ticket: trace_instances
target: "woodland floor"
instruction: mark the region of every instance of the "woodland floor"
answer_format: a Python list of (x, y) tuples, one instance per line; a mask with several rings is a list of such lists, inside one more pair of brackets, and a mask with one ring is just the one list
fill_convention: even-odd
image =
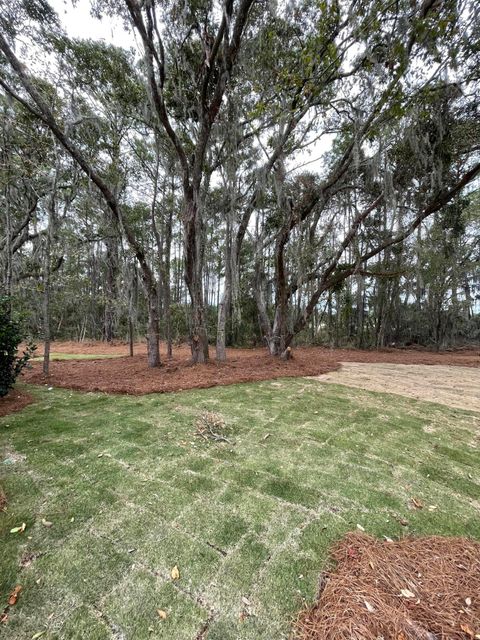
[[(5, 608), (6, 621), (0, 625), (0, 635), (7, 640), (152, 640), (287, 640), (298, 611), (315, 600), (320, 573), (328, 566), (330, 548), (348, 532), (362, 530), (377, 538), (402, 539), (406, 534), (460, 536), (480, 540), (480, 413), (301, 377), (172, 393), (137, 396), (99, 394), (36, 386), (26, 387), (37, 401), (18, 412), (0, 419), (0, 481), (7, 498), (6, 512), (0, 513), (0, 613)], [(195, 422), (202, 411), (214, 411), (224, 417), (229, 442), (209, 442), (195, 436)], [(21, 584), (17, 603), (7, 608), (8, 595)]]
[(366, 351), (350, 349), (332, 349), (316, 347), (294, 348), (294, 358), (288, 362), (269, 356), (265, 349), (228, 349), (226, 363), (217, 363), (213, 357), (209, 364), (192, 366), (190, 362), (190, 349), (185, 345), (174, 348), (173, 360), (163, 359), (163, 367), (151, 370), (147, 366), (145, 344), (135, 344), (135, 357), (127, 357), (128, 346), (124, 344), (110, 346), (104, 343), (53, 343), (51, 370), (48, 379), (42, 374), (40, 357), (33, 361), (32, 369), (26, 372), (24, 377), (27, 382), (87, 391), (97, 391), (138, 395), (149, 393), (176, 391), (287, 377), (316, 376), (337, 370), (342, 362), (381, 363), (416, 365), (454, 365), (460, 367), (480, 367), (480, 349), (437, 352), (410, 349), (389, 349), (378, 351)]

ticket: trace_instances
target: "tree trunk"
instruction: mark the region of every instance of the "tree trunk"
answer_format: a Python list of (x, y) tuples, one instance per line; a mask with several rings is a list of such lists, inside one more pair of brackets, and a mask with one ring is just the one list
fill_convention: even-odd
[(117, 297), (116, 282), (117, 278), (118, 262), (116, 239), (109, 236), (105, 239), (106, 247), (106, 295), (104, 315), (104, 338), (109, 344), (115, 339), (115, 331), (114, 327), (115, 321), (115, 302)]
[(364, 279), (361, 274), (357, 274), (356, 277), (356, 341), (358, 348), (363, 348), (364, 344), (364, 308), (365, 304), (364, 295)]
[(173, 211), (172, 213), (174, 190), (174, 182), (172, 179), (172, 203), (167, 218), (165, 228), (165, 252), (163, 270), (164, 309), (165, 327), (165, 334), (167, 346), (167, 356), (170, 360), (172, 357), (172, 341), (171, 318), (171, 260), (170, 260), (172, 236), (172, 225)]
[(44, 287), (43, 296), (43, 318), (44, 340), (43, 371), (45, 375), (49, 375), (50, 351), (51, 336), (50, 325), (50, 304), (51, 282), (51, 259), (52, 247), (55, 235), (56, 211), (56, 197), (59, 168), (58, 157), (55, 138), (52, 135), (56, 161), (55, 172), (52, 185), (52, 189), (47, 208), (47, 227), (45, 239), (45, 247), (43, 273), (43, 283)]
[[(264, 282), (265, 278), (263, 270), (261, 249), (258, 245), (256, 250), (255, 271), (254, 292), (257, 309), (260, 328), (262, 337), (271, 355), (276, 355), (275, 339), (273, 334), (272, 327), (268, 314), (264, 291)], [(260, 239), (259, 245), (261, 245), (261, 237)]]
[(147, 348), (148, 366), (152, 368), (157, 367), (161, 365), (159, 350), (159, 324), (157, 288), (154, 286), (147, 291), (148, 316), (147, 335)]
[(283, 225), (279, 232), (275, 245), (275, 314), (273, 326), (272, 338), (269, 345), (269, 350), (272, 355), (280, 356), (284, 354), (287, 346), (286, 342), (288, 303), (287, 276), (284, 253), (286, 245), (289, 239), (290, 232), (293, 213), (291, 202), (286, 198), (285, 191), (285, 181), (286, 175), (285, 160), (283, 154), (279, 159), (276, 166), (274, 176), (278, 208), (283, 213), (284, 219)]
[(128, 321), (129, 333), (129, 356), (133, 358), (134, 352), (134, 340), (133, 323), (131, 318), (130, 317)]
[(5, 250), (6, 254), (6, 264), (4, 284), (4, 290), (7, 300), (7, 304), (10, 310), (11, 300), (12, 276), (12, 233), (11, 222), (10, 207), (8, 195), (8, 187), (6, 190), (7, 197), (6, 198), (6, 246)]
[[(51, 336), (50, 333), (50, 242), (49, 238), (50, 234), (50, 228), (47, 232), (47, 239), (45, 253), (44, 263), (43, 284), (44, 288), (43, 295), (43, 323), (44, 343), (43, 366), (43, 374), (49, 375), (50, 349)], [(51, 226), (51, 220), (48, 225)]]
[(273, 343), (270, 348), (270, 354), (278, 356), (284, 354), (287, 345), (286, 341), (287, 327), (287, 320), (288, 296), (283, 251), (284, 246), (277, 246), (276, 255), (276, 304), (274, 321), (273, 326)]
[[(173, 210), (175, 199), (175, 180), (173, 170), (173, 166), (170, 169), (170, 197), (167, 206), (167, 212), (163, 217), (163, 234), (164, 242), (161, 265), (161, 275), (163, 299), (163, 312), (165, 336), (167, 349), (167, 358), (172, 359), (172, 338), (171, 315), (171, 258), (172, 238)], [(166, 187), (166, 183), (164, 186), (164, 194)], [(165, 196), (163, 200), (165, 204)]]
[(232, 272), (231, 265), (232, 258), (231, 243), (231, 230), (229, 220), (227, 219), (225, 243), (225, 267), (224, 290), (218, 308), (217, 330), (216, 349), (216, 360), (221, 362), (226, 361), (226, 325), (231, 303)]
[(192, 359), (193, 363), (201, 363), (208, 362), (209, 358), (208, 340), (203, 297), (203, 233), (202, 224), (198, 208), (198, 193), (191, 196), (186, 205), (186, 213), (184, 219), (185, 265), (185, 277), (190, 296), (192, 307), (191, 345)]
[(228, 311), (230, 304), (231, 285), (225, 281), (225, 288), (220, 302), (218, 308), (217, 337), (216, 344), (216, 360), (221, 362), (226, 361), (226, 323), (228, 315)]

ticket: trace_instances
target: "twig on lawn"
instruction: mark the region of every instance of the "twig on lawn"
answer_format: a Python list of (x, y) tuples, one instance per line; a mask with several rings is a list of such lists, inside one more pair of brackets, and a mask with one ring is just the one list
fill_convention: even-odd
[(196, 435), (201, 437), (207, 441), (227, 442), (231, 445), (231, 441), (220, 432), (226, 428), (225, 421), (221, 415), (213, 412), (205, 411), (201, 415), (197, 420), (195, 424), (196, 430)]

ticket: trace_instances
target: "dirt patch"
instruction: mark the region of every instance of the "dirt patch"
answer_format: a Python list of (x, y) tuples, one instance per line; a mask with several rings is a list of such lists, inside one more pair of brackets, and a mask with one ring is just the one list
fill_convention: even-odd
[(0, 399), (0, 417), (4, 416), (22, 409), (28, 405), (34, 402), (34, 398), (30, 394), (13, 389), (4, 397)]
[(380, 638), (391, 640), (464, 640), (477, 638), (480, 631), (480, 543), (462, 538), (428, 537), (403, 539), (397, 542), (380, 541), (361, 533), (353, 533), (346, 536), (333, 551), (332, 557), (339, 564), (332, 574), (323, 576), (323, 587), (316, 605), (300, 614), (296, 626), (296, 637), (300, 640), (376, 640)]
[[(339, 368), (341, 362), (378, 362), (433, 365), (453, 365), (471, 367), (480, 367), (480, 352), (476, 350), (435, 353), (413, 350), (362, 351), (358, 350), (317, 348), (298, 348), (293, 350), (293, 359), (288, 362), (269, 356), (265, 349), (227, 349), (227, 363), (218, 363), (214, 360), (207, 364), (193, 366), (190, 362), (190, 350), (186, 344), (175, 348), (173, 360), (165, 360), (162, 367), (149, 370), (146, 360), (146, 348), (144, 344), (135, 344), (135, 357), (121, 357), (113, 359), (53, 361), (50, 366), (51, 374), (47, 379), (41, 371), (41, 362), (32, 362), (32, 369), (25, 373), (25, 380), (29, 382), (88, 391), (135, 394), (176, 391), (193, 388), (201, 388), (285, 377), (318, 376)], [(128, 345), (118, 344), (111, 346), (101, 343), (54, 343), (51, 349), (58, 353), (120, 354), (128, 352)]]
[(435, 402), (452, 407), (471, 410), (480, 412), (480, 369), (471, 369), (467, 371), (464, 367), (439, 365), (430, 366), (419, 364), (356, 363), (344, 362), (339, 370), (319, 377), (320, 381), (340, 384), (363, 389), (401, 395), (427, 401)]

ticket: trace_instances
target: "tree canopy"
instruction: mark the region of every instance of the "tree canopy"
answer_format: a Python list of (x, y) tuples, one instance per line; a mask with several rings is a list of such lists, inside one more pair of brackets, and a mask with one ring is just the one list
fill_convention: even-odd
[(48, 0), (16, 0), (6, 3), (0, 17), (0, 121), (2, 144), (0, 173), (2, 290), (19, 308), (30, 313), (31, 330), (39, 336), (112, 338), (146, 334), (149, 366), (160, 365), (159, 342), (189, 339), (194, 362), (205, 362), (215, 341), (217, 358), (223, 361), (227, 344), (264, 344), (272, 355), (287, 357), (294, 341), (363, 346), (416, 343), (441, 347), (480, 339), (479, 122), (480, 16), (474, 0), (296, 0), (288, 4), (255, 0), (166, 1), (112, 0), (91, 3), (92, 20), (117, 18), (125, 25), (129, 41), (114, 43), (69, 37)]

